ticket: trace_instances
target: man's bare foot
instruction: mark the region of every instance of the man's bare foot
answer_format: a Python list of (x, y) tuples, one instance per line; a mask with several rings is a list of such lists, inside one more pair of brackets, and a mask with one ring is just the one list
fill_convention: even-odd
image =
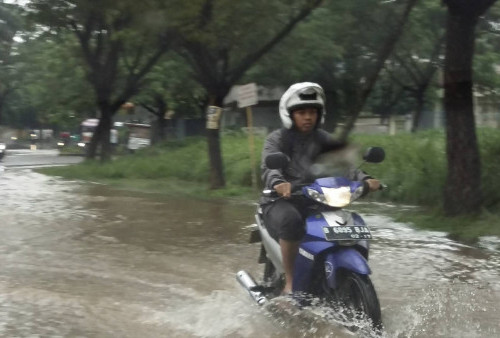
[(283, 296), (289, 295), (292, 294), (292, 287), (290, 286), (285, 286), (282, 291), (281, 294)]

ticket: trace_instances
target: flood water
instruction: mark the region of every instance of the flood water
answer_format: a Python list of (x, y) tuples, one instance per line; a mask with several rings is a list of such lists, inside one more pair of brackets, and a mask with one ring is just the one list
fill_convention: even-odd
[[(254, 206), (249, 202), (213, 202), (123, 191), (96, 184), (67, 181), (42, 175), (26, 169), (11, 169), (0, 173), (0, 336), (5, 337), (336, 337), (350, 336), (340, 325), (324, 320), (321, 311), (286, 316), (264, 308), (258, 308), (235, 280), (236, 271), (244, 268), (257, 277), (261, 277), (261, 268), (256, 261), (260, 246), (247, 244), (247, 226), (253, 222)], [(363, 203), (357, 206), (375, 236), (370, 257), (374, 283), (379, 295), (387, 337), (500, 337), (500, 255), (498, 240), (484, 241), (482, 249), (466, 246), (447, 239), (444, 233), (415, 230), (407, 225), (395, 222), (389, 217), (396, 206)]]

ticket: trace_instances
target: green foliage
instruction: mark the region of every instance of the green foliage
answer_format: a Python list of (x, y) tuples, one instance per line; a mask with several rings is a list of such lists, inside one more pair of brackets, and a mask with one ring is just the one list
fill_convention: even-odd
[[(386, 160), (379, 164), (364, 164), (362, 169), (389, 186), (387, 190), (369, 195), (370, 199), (388, 200), (400, 204), (413, 204), (427, 207), (423, 213), (421, 209), (399, 215), (405, 221), (411, 221), (422, 227), (446, 231), (463, 240), (471, 241), (484, 234), (500, 234), (500, 228), (493, 226), (498, 223), (500, 200), (500, 133), (493, 129), (478, 129), (482, 160), (485, 203), (486, 208), (480, 216), (464, 218), (447, 218), (442, 215), (441, 209), (446, 172), (445, 135), (440, 131), (420, 132), (416, 134), (402, 134), (394, 136), (380, 135), (353, 135), (351, 142), (363, 149), (372, 146), (382, 146), (386, 152)], [(192, 138), (185, 141), (167, 142), (154, 147), (141, 150), (134, 155), (120, 157), (111, 163), (101, 165), (95, 162), (86, 162), (77, 166), (40, 169), (45, 173), (71, 178), (109, 182), (116, 185), (142, 190), (166, 193), (182, 191), (197, 196), (207, 196), (208, 178), (208, 162), (205, 150), (206, 146), (203, 138)], [(248, 142), (247, 136), (239, 133), (222, 137), (222, 150), (228, 183), (228, 187), (219, 192), (211, 193), (211, 197), (238, 196), (249, 196), (251, 181), (251, 172)], [(257, 158), (259, 162), (263, 139), (256, 138)]]
[[(402, 134), (391, 137), (376, 135), (353, 135), (352, 140), (364, 147), (373, 146), (382, 146), (386, 151), (386, 160), (379, 164), (366, 164), (362, 167), (368, 172), (389, 185), (389, 189), (381, 193), (381, 196), (395, 202), (428, 206), (439, 209), (442, 205), (444, 185), (446, 181), (447, 169), (445, 146), (445, 134), (441, 131), (427, 131), (414, 134)], [(494, 210), (500, 206), (500, 192), (498, 188), (500, 184), (500, 134), (496, 129), (478, 129), (478, 136), (482, 162), (482, 185), (485, 207)]]
[(17, 84), (14, 68), (14, 65), (17, 59), (16, 50), (16, 43), (14, 39), (17, 34), (22, 30), (22, 12), (21, 7), (13, 4), (6, 4), (2, 2), (0, 5), (0, 124), (3, 124), (7, 120), (4, 115), (4, 109), (6, 106), (7, 99), (12, 96), (12, 93)]
[[(247, 79), (269, 85), (287, 85), (294, 82), (310, 81), (317, 82), (324, 87), (327, 97), (327, 110), (336, 112), (331, 121), (327, 117), (327, 128), (332, 129), (334, 123), (352, 114), (357, 107), (365, 83), (376, 68), (381, 48), (394, 32), (394, 28), (401, 11), (400, 2), (383, 2), (375, 0), (368, 0), (360, 4), (354, 1), (330, 1), (316, 11), (272, 52), (250, 71)], [(374, 110), (371, 106), (366, 110)], [(386, 101), (388, 96), (384, 94)]]
[(175, 112), (175, 117), (198, 117), (202, 111), (206, 94), (205, 91), (196, 81), (193, 73), (185, 61), (173, 53), (168, 53), (152, 70), (145, 78), (144, 82), (140, 91), (132, 100), (157, 110), (161, 108), (158, 103), (164, 103), (166, 109)]
[(399, 221), (406, 222), (410, 222), (421, 228), (447, 232), (449, 237), (453, 239), (472, 244), (476, 243), (479, 237), (484, 236), (500, 236), (500, 227), (498, 226), (500, 214), (484, 210), (480, 215), (463, 217), (446, 217), (439, 211), (427, 209), (423, 210), (420, 208), (416, 210), (409, 210), (396, 216)]
[[(60, 34), (57, 38), (31, 39), (19, 46), (20, 57), (15, 66), (18, 84), (15, 93), (15, 97), (9, 101), (9, 106), (19, 112), (33, 110), (37, 115), (36, 125), (51, 126), (61, 130), (71, 130), (76, 131), (79, 121), (83, 118), (94, 114), (93, 102), (94, 96), (88, 83), (85, 78), (85, 70), (74, 54), (76, 42), (73, 36)], [(20, 121), (20, 128), (28, 125), (27, 121)]]
[[(445, 134), (441, 131), (427, 131), (414, 134), (400, 134), (395, 136), (379, 135), (353, 135), (351, 142), (363, 149), (372, 146), (382, 146), (386, 152), (386, 160), (379, 164), (364, 164), (362, 169), (387, 184), (389, 189), (377, 194), (374, 198), (383, 198), (394, 202), (435, 207), (439, 208), (442, 203), (444, 185), (446, 180)], [(184, 141), (166, 142), (154, 147), (143, 149), (132, 155), (120, 157), (111, 163), (101, 165), (95, 162), (87, 162), (78, 166), (48, 169), (65, 177), (88, 179), (123, 178), (130, 179), (163, 179), (172, 178), (203, 183), (207, 182), (209, 174), (205, 140), (201, 136)], [(493, 208), (500, 205), (500, 193), (497, 188), (500, 184), (500, 135), (495, 129), (479, 129), (479, 138), (482, 157), (484, 190), (486, 206)], [(251, 170), (248, 139), (243, 133), (222, 136), (222, 151), (228, 183), (233, 186), (251, 187)], [(255, 149), (258, 167), (260, 164), (260, 154), (264, 139), (257, 136)], [(256, 169), (260, 177), (260, 168)]]
[(500, 133), (494, 129), (479, 129), (478, 134), (481, 156), (482, 178), (482, 188), (485, 202), (484, 206), (491, 209), (500, 207), (500, 193), (498, 187), (500, 187)]
[(429, 132), (421, 132), (415, 135), (409, 134), (402, 134), (391, 137), (378, 135), (353, 135), (353, 142), (360, 145), (364, 148), (371, 146), (379, 146), (384, 148), (386, 152), (386, 160), (379, 164), (363, 164), (363, 169), (388, 185), (389, 189), (380, 194), (394, 202), (433, 206), (439, 206), (442, 200), (443, 188), (446, 176), (446, 165), (445, 138), (443, 133), (439, 131), (431, 131)]
[[(62, 168), (54, 168), (46, 169), (49, 173), (66, 177), (85, 179), (114, 179), (118, 178), (135, 179), (158, 179), (175, 178), (183, 180), (204, 183), (208, 181), (209, 172), (205, 141), (203, 138), (192, 138), (184, 142), (167, 142), (154, 147), (140, 150), (133, 155), (123, 156), (110, 163), (101, 164), (93, 161), (87, 161), (80, 165)], [(222, 148), (228, 183), (234, 186), (251, 186), (251, 172), (248, 139), (245, 134), (224, 137)], [(264, 142), (259, 137), (256, 141), (256, 150), (258, 154)]]

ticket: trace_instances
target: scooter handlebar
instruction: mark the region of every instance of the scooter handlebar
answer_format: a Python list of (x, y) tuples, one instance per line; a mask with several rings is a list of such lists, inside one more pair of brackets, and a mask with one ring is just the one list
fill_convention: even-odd
[[(281, 197), (277, 192), (276, 190), (272, 189), (267, 189), (262, 191), (262, 194), (264, 197), (279, 198)], [(292, 191), (291, 196), (299, 196), (303, 195), (302, 188), (303, 186), (307, 186), (309, 184), (302, 184), (300, 185), (296, 185), (292, 187)], [(388, 185), (381, 183), (380, 184), (379, 189), (380, 191), (388, 189)]]
[[(303, 195), (302, 188), (303, 187), (308, 185), (310, 184), (300, 184), (296, 185), (292, 185), (292, 191), (291, 196), (299, 196)], [(276, 190), (272, 189), (267, 189), (262, 191), (262, 195), (265, 197), (277, 198), (281, 198), (283, 197), (279, 195)]]

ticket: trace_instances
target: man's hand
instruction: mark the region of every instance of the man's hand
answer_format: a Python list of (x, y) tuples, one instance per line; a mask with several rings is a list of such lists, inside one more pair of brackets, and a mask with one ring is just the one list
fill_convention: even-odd
[(291, 183), (287, 182), (286, 182), (275, 185), (274, 187), (273, 187), (279, 195), (285, 198), (289, 198), (291, 195)]
[(367, 179), (366, 182), (368, 183), (369, 187), (369, 188), (371, 192), (376, 191), (380, 189), (380, 181), (375, 179)]

